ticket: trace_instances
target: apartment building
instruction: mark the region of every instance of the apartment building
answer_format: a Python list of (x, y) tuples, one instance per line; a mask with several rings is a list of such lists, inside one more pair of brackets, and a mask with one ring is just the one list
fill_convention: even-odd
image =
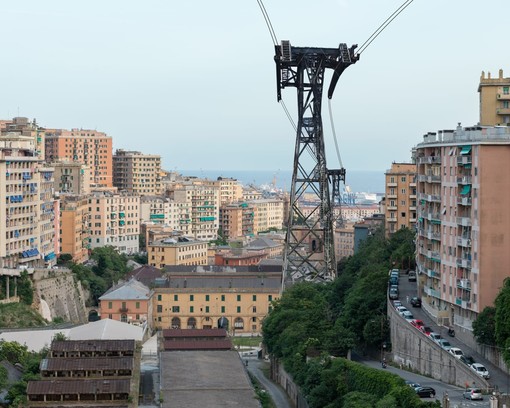
[(426, 134), (416, 149), (418, 199), (417, 246), (416, 262), (419, 275), (418, 284), (423, 300), (423, 307), (444, 323), (471, 330), (473, 321), (484, 308), (492, 305), (508, 273), (510, 254), (507, 243), (510, 238), (510, 180), (507, 176), (510, 172), (510, 128), (477, 126), (464, 128), (459, 125), (455, 130), (443, 130)]
[(186, 235), (192, 233), (191, 228), (191, 202), (183, 201), (178, 201), (172, 200), (166, 197), (158, 196), (141, 196), (141, 222), (145, 223), (149, 222), (164, 225), (174, 230), (183, 232)]
[(247, 204), (254, 208), (254, 234), (272, 229), (280, 230), (283, 226), (284, 204), (283, 200), (276, 198), (274, 199), (264, 199), (248, 201)]
[(90, 244), (92, 249), (104, 246), (115, 246), (119, 252), (130, 254), (139, 252), (140, 214), (140, 197), (126, 193), (115, 193), (94, 191), (89, 196), (90, 226)]
[(90, 177), (89, 182), (92, 187), (113, 187), (112, 138), (104, 133), (96, 130), (78, 129), (64, 130), (66, 129), (46, 129), (45, 147), (46, 149), (46, 161), (51, 162), (65, 160), (78, 162), (87, 165), (90, 169)]
[(152, 242), (147, 244), (148, 264), (158, 268), (162, 268), (168, 265), (207, 265), (207, 251), (208, 243), (203, 241), (196, 241), (182, 236), (180, 237), (174, 237)]
[(151, 290), (141, 282), (135, 279), (129, 280), (111, 288), (99, 298), (100, 315), (102, 319), (110, 319), (142, 326), (152, 316)]
[(117, 149), (113, 157), (113, 185), (121, 191), (126, 191), (134, 194), (143, 195), (158, 195), (162, 193), (161, 176), (161, 156), (145, 154), (137, 151), (128, 151), (121, 149)]
[(223, 237), (227, 239), (235, 239), (255, 236), (255, 208), (252, 204), (244, 203), (234, 203), (221, 206), (219, 212), (219, 226), (222, 232)]
[(245, 273), (241, 276), (237, 273), (216, 272), (212, 273), (174, 273), (163, 283), (159, 284), (153, 290), (152, 302), (153, 314), (152, 324), (156, 329), (179, 328), (185, 328), (208, 329), (222, 327), (226, 328), (230, 333), (261, 333), (263, 319), (271, 309), (271, 303), (281, 297), (281, 273)]
[(78, 162), (74, 162), (66, 160), (50, 163), (50, 166), (54, 168), (54, 186), (55, 192), (70, 194), (81, 195), (90, 193), (90, 168), (86, 165)]
[(339, 261), (350, 256), (354, 255), (354, 223), (346, 223), (341, 227), (335, 228), (334, 232), (335, 252), (336, 260)]
[(386, 205), (385, 209), (386, 227), (386, 237), (400, 229), (405, 228), (414, 229), (416, 221), (416, 164), (412, 163), (392, 163), (391, 168), (385, 172), (385, 183)]
[(240, 201), (243, 199), (243, 188), (241, 184), (237, 179), (221, 177), (218, 177), (217, 180), (212, 180), (204, 179), (203, 181), (204, 185), (208, 185), (213, 186), (217, 188), (219, 192), (219, 199), (220, 205), (226, 205)]
[(482, 72), (478, 89), (480, 105), (480, 125), (489, 126), (510, 125), (510, 77), (503, 77), (503, 70), (500, 68), (498, 78), (492, 78), (489, 71), (485, 76), (485, 72)]
[(34, 122), (29, 124), (26, 132), (18, 122), (14, 132), (4, 129), (0, 137), (0, 173), (3, 180), (0, 184), (0, 232), (0, 264), (4, 267), (16, 267), (21, 264), (33, 267), (37, 266), (41, 267), (53, 265), (59, 252), (59, 201), (54, 199), (53, 180), (53, 168), (46, 166), (38, 149), (41, 148), (40, 133), (32, 128), (37, 127)]
[(89, 208), (89, 200), (87, 196), (82, 196), (70, 194), (60, 195), (60, 254), (70, 254), (74, 263), (83, 263), (89, 259), (89, 249), (91, 248), (90, 239), (90, 226), (91, 220)]

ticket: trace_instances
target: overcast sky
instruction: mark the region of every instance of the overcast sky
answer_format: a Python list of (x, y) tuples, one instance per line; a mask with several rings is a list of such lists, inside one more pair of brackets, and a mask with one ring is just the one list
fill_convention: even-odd
[[(276, 99), (274, 52), (271, 39), (256, 0), (183, 1), (77, 0), (17, 0), (1, 3), (0, 44), (0, 119), (7, 119), (19, 115), (34, 118), (44, 127), (98, 129), (113, 137), (114, 147), (161, 155), (166, 170), (223, 169), (228, 170), (291, 169), (295, 138), (293, 128)], [(416, 0), (362, 53), (360, 61), (348, 68), (341, 77), (332, 101), (333, 117), (344, 167), (348, 170), (385, 170), (394, 161), (409, 161), (411, 148), (429, 131), (454, 128), (459, 121), (466, 126), (476, 124), (479, 118), (477, 88), (482, 69), (496, 77), (500, 67), (510, 76), (507, 16), (510, 11), (510, 0)], [(289, 39), (294, 46), (337, 47), (340, 42), (362, 44), (372, 33), (405, 0), (264, 0), (278, 39)], [(322, 112), (329, 168), (338, 168), (327, 105), (325, 99)], [(296, 91), (291, 87), (282, 93), (286, 105), (295, 113)]]

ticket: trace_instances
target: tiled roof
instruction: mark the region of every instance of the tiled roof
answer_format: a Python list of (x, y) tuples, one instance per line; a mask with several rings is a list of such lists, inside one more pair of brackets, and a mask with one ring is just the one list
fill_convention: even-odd
[(228, 339), (223, 339), (221, 340), (178, 340), (180, 341), (165, 340), (163, 344), (165, 350), (169, 351), (171, 350), (175, 351), (180, 350), (232, 350), (232, 342)]
[(221, 328), (214, 328), (209, 329), (164, 329), (162, 334), (164, 338), (175, 337), (183, 338), (190, 337), (198, 338), (203, 337), (226, 337), (226, 330)]
[(90, 370), (129, 370), (133, 369), (133, 357), (104, 357), (102, 358), (50, 358), (41, 360), (41, 364), (40, 367), (41, 371), (58, 371), (71, 370), (75, 371)]
[(119, 286), (113, 287), (104, 294), (98, 299), (102, 300), (148, 300), (150, 296), (150, 289), (141, 282), (134, 279), (132, 279), (124, 283)]
[(51, 347), (51, 351), (81, 351), (79, 352), (88, 351), (135, 351), (135, 340), (75, 340), (77, 341), (69, 340), (61, 340), (59, 341), (53, 341)]
[(120, 393), (129, 393), (130, 389), (130, 379), (111, 379), (85, 380), (82, 379), (78, 380), (51, 380), (29, 381), (27, 388), (27, 395), (38, 395), (51, 394), (55, 395), (66, 394), (87, 394)]

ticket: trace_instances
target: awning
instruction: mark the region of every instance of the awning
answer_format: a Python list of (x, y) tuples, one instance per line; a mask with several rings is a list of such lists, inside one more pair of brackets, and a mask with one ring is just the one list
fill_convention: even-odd
[(461, 195), (465, 195), (469, 194), (471, 189), (471, 185), (466, 185), (462, 187)]
[(463, 155), (470, 154), (472, 147), (471, 145), (465, 145), (467, 146), (463, 146), (461, 151), (460, 154)]
[(472, 167), (472, 164), (470, 163), (466, 164), (464, 164), (464, 168), (469, 169)]

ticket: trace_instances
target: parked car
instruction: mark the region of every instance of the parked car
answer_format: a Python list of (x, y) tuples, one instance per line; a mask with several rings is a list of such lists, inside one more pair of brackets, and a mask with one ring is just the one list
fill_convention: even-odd
[(478, 363), (474, 363), (470, 366), (473, 371), (474, 371), (483, 378), (488, 379), (490, 378), (490, 375), (487, 369), (482, 364)]
[(398, 300), (393, 300), (393, 306), (396, 308), (400, 306), (402, 306), (402, 305), (401, 301), (397, 299)]
[(398, 290), (395, 288), (391, 288), (389, 291), (389, 298), (393, 300), (394, 300), (398, 299), (399, 293), (398, 295)]
[(437, 342), (438, 340), (442, 339), (441, 335), (437, 333), (433, 332), (432, 331), (429, 335), (429, 337), (433, 340)]
[(420, 327), (420, 329), (424, 334), (428, 336), (429, 336), (431, 332), (432, 334), (432, 329), (428, 326), (424, 326)]
[(455, 347), (451, 347), (449, 350), (449, 351), (452, 355), (458, 359), (460, 359), (463, 355), (463, 351), (459, 348)]
[(408, 281), (411, 282), (416, 282), (416, 272), (411, 270), (412, 271), (409, 271), (408, 277)]
[(402, 317), (403, 317), (407, 320), (409, 321), (414, 320), (414, 317), (411, 312), (410, 312), (406, 310), (401, 313)]
[(436, 392), (434, 388), (430, 387), (416, 387), (415, 390), (418, 396), (422, 398), (427, 397), (434, 398), (436, 394)]
[(483, 396), (480, 388), (467, 388), (466, 389), (463, 393), (463, 397), (467, 399), (474, 400), (483, 400)]
[(410, 302), (413, 307), (421, 307), (422, 303), (422, 302), (420, 298), (415, 296), (411, 298)]
[(404, 382), (412, 388), (415, 389), (419, 387), (420, 387), (422, 386), (418, 383), (408, 380), (407, 380)]
[(398, 285), (399, 280), (398, 277), (394, 276), (390, 277), (389, 281), (389, 285)]
[(461, 361), (467, 365), (470, 366), (475, 363), (475, 361), (471, 356), (467, 355), (462, 355), (460, 358)]
[(424, 324), (422, 320), (418, 319), (413, 319), (415, 320), (411, 321), (411, 324), (418, 329), (419, 329), (424, 326)]
[(443, 339), (439, 339), (437, 342), (439, 346), (443, 348), (444, 350), (449, 351), (452, 346), (451, 345), (447, 340)]
[(397, 308), (396, 306), (396, 311), (400, 314), (404, 311), (405, 311), (409, 310), (405, 307), (403, 306), (398, 306)]

